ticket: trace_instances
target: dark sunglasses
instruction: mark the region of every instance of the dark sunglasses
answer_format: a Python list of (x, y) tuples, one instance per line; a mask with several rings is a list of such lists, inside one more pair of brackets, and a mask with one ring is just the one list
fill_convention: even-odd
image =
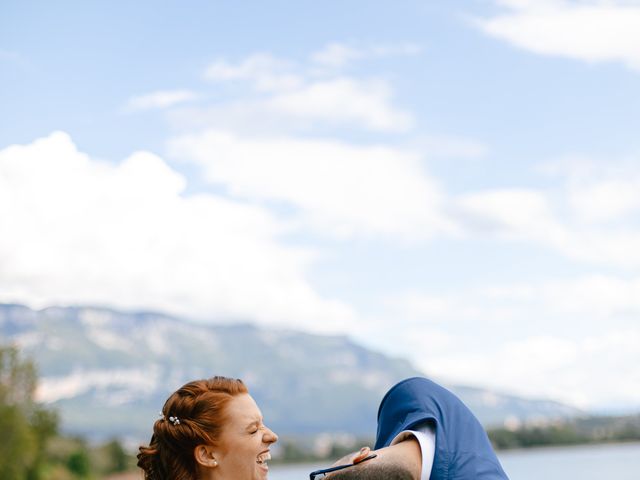
[(310, 480), (315, 480), (322, 477), (326, 476), (326, 474), (358, 465), (368, 460), (375, 458), (378, 455), (374, 454), (371, 454), (359, 462), (355, 464), (349, 464), (341, 465), (324, 469), (317, 470), (310, 473), (309, 476)]

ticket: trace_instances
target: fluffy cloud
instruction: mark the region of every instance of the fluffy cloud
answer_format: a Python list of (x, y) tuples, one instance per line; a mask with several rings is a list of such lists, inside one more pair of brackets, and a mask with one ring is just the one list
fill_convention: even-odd
[(588, 158), (572, 157), (548, 164), (542, 169), (554, 177), (566, 178), (566, 193), (569, 206), (572, 212), (582, 224), (604, 224), (611, 225), (619, 222), (629, 225), (632, 218), (640, 212), (640, 197), (637, 193), (640, 189), (640, 171), (637, 158), (630, 158), (617, 161), (596, 162)]
[(241, 117), (240, 125), (246, 125), (247, 119), (250, 123), (273, 124), (284, 123), (285, 127), (292, 127), (301, 122), (314, 126), (341, 128), (348, 126), (372, 131), (405, 132), (413, 126), (413, 118), (409, 113), (393, 106), (392, 100), (393, 92), (388, 83), (379, 79), (364, 79), (345, 76), (332, 72), (317, 73), (302, 66), (264, 54), (254, 54), (236, 63), (219, 60), (207, 67), (205, 78), (215, 82), (241, 82), (251, 90), (239, 101), (233, 101), (198, 111), (190, 110), (178, 118), (188, 121), (196, 116), (217, 124), (216, 120)]
[(506, 13), (502, 13), (490, 18), (478, 20), (479, 27), (488, 34), (505, 40), (519, 47), (541, 54), (569, 57), (589, 62), (619, 61), (636, 70), (640, 70), (640, 50), (636, 47), (640, 42), (640, 6), (638, 2), (618, 1), (574, 1), (552, 0), (542, 1), (520, 0), (505, 0), (498, 2), (510, 10)]
[(386, 131), (406, 131), (412, 126), (413, 120), (410, 114), (391, 107), (391, 90), (385, 82), (377, 81), (360, 81), (350, 78), (337, 78), (329, 81), (314, 82), (303, 88), (275, 96), (264, 103), (266, 107), (275, 113), (305, 119), (312, 119), (335, 124), (356, 124), (371, 130)]
[(388, 298), (386, 316), (403, 320), (404, 329), (380, 325), (378, 334), (416, 352), (416, 359), (427, 372), (460, 382), (488, 386), (529, 396), (547, 396), (587, 408), (597, 408), (605, 405), (626, 407), (640, 403), (640, 373), (635, 366), (640, 362), (640, 330), (636, 320), (640, 314), (640, 279), (600, 275), (590, 275), (568, 279), (476, 287), (440, 294), (413, 292)]
[[(342, 76), (329, 69), (319, 74), (304, 66), (263, 54), (254, 55), (234, 64), (221, 61), (210, 66), (207, 76), (215, 82), (241, 80), (261, 93), (210, 108), (184, 110), (173, 115), (174, 123), (187, 128), (209, 128), (205, 133), (180, 136), (171, 142), (172, 154), (204, 166), (209, 182), (227, 187), (234, 195), (263, 202), (279, 201), (295, 208), (300, 223), (330, 234), (344, 237), (358, 234), (391, 236), (403, 240), (425, 240), (437, 233), (456, 234), (466, 232), (468, 240), (481, 237), (539, 245), (557, 252), (577, 262), (633, 269), (640, 265), (640, 227), (630, 219), (640, 206), (636, 192), (640, 187), (640, 174), (634, 166), (622, 170), (612, 167), (606, 172), (585, 168), (584, 161), (571, 171), (566, 171), (554, 185), (543, 189), (503, 188), (449, 195), (419, 166), (419, 157), (406, 148), (350, 145), (330, 138), (333, 131), (344, 133), (346, 127), (387, 133), (412, 131), (413, 116), (393, 105), (393, 92), (386, 82)], [(482, 157), (485, 147), (458, 139), (426, 137), (413, 141), (426, 159), (440, 155), (473, 158)], [(347, 62), (373, 55), (399, 54), (399, 49), (356, 48), (342, 44), (332, 44), (313, 55), (311, 63), (339, 68)], [(574, 3), (510, 1), (502, 2), (505, 7), (521, 12), (578, 8)], [(324, 138), (311, 140), (294, 135), (327, 132)], [(405, 53), (416, 49), (408, 45)], [(260, 172), (261, 183), (254, 172)]]
[(476, 160), (486, 157), (489, 151), (488, 146), (478, 141), (460, 136), (437, 134), (432, 134), (428, 135), (423, 135), (412, 143), (413, 147), (425, 153), (428, 158), (433, 159), (437, 158), (450, 160), (453, 159), (471, 159)]
[(253, 132), (275, 134), (327, 131), (344, 133), (345, 130), (402, 133), (412, 130), (414, 119), (410, 113), (393, 105), (393, 91), (386, 82), (379, 80), (362, 80), (349, 77), (337, 77), (331, 79), (311, 82), (294, 89), (282, 89), (265, 96), (255, 97), (249, 96), (238, 100), (207, 106), (178, 109), (170, 113), (169, 119), (175, 130), (188, 130), (208, 128), (232, 129), (241, 133)]
[(640, 250), (636, 247), (640, 241), (640, 229), (635, 216), (640, 206), (636, 193), (640, 184), (640, 171), (633, 162), (611, 162), (604, 168), (583, 161), (573, 162), (570, 171), (563, 171), (561, 182), (553, 188), (543, 189), (496, 189), (464, 194), (453, 199), (453, 210), (460, 223), (472, 237), (479, 234), (505, 240), (542, 245), (577, 261), (597, 265), (605, 265), (631, 269), (640, 268)]
[(348, 45), (343, 43), (332, 42), (312, 54), (306, 62), (298, 63), (280, 58), (268, 53), (255, 53), (238, 62), (232, 62), (222, 58), (216, 60), (207, 67), (204, 76), (207, 80), (216, 81), (229, 81), (238, 80), (249, 81), (259, 90), (285, 89), (298, 87), (306, 80), (314, 76), (330, 74), (327, 70), (318, 70), (318, 66), (333, 69), (339, 69), (359, 60), (384, 57), (416, 55), (423, 51), (419, 45), (411, 43), (359, 46)]
[(357, 235), (389, 235), (408, 240), (426, 239), (436, 232), (449, 230), (453, 226), (443, 218), (440, 212), (442, 195), (436, 182), (424, 172), (419, 156), (411, 152), (379, 146), (360, 147), (329, 140), (283, 138), (243, 138), (228, 132), (213, 130), (197, 135), (187, 135), (174, 139), (170, 144), (170, 150), (174, 156), (194, 161), (203, 167), (206, 178), (212, 183), (225, 186), (236, 197), (265, 201), (283, 202), (296, 209), (298, 221), (322, 233), (341, 237)]
[(150, 308), (200, 318), (242, 318), (314, 329), (332, 329), (342, 322), (355, 320), (353, 312), (343, 304), (319, 297), (305, 279), (305, 271), (313, 258), (313, 251), (281, 246), (277, 239), (287, 229), (264, 209), (207, 194), (184, 196), (185, 180), (160, 158), (148, 152), (138, 152), (116, 165), (97, 161), (78, 151), (68, 135), (58, 132), (27, 145), (13, 145), (0, 152), (0, 301), (20, 301), (36, 306), (72, 303), (106, 304), (127, 308)]
[[(640, 277), (630, 279), (611, 275), (593, 274), (568, 279), (553, 280), (537, 283), (515, 283), (507, 285), (494, 285), (471, 288), (459, 293), (447, 295), (437, 295), (414, 292), (388, 298), (388, 305), (405, 318), (412, 319), (420, 323), (428, 322), (435, 325), (442, 325), (453, 319), (464, 319), (471, 323), (493, 321), (497, 324), (515, 322), (523, 318), (537, 319), (532, 325), (520, 327), (522, 331), (534, 332), (539, 328), (562, 327), (556, 323), (559, 319), (572, 323), (571, 328), (581, 326), (582, 330), (594, 332), (601, 327), (600, 322), (617, 320), (620, 326), (629, 326), (629, 320), (640, 313)], [(460, 304), (459, 297), (468, 298), (468, 303)]]
[(490, 231), (507, 237), (548, 238), (556, 232), (560, 233), (562, 228), (553, 218), (553, 212), (551, 204), (544, 193), (535, 190), (519, 189), (496, 189), (462, 195), (456, 199), (458, 205), (476, 229)]
[(265, 53), (256, 53), (237, 63), (232, 63), (224, 59), (219, 59), (208, 66), (204, 75), (207, 80), (214, 81), (235, 81), (239, 80), (248, 81), (259, 91), (269, 91), (288, 90), (299, 87), (303, 82), (303, 77), (293, 72), (295, 67), (292, 63)]
[(586, 222), (612, 221), (626, 216), (640, 208), (640, 197), (638, 193), (640, 189), (640, 179), (612, 179), (595, 182), (591, 182), (581, 185), (573, 185), (569, 192), (571, 205), (576, 212)]
[(359, 48), (341, 43), (334, 42), (327, 45), (325, 47), (311, 55), (312, 62), (322, 66), (334, 68), (344, 67), (348, 64), (358, 60), (374, 57), (378, 57), (408, 55), (414, 55), (419, 54), (422, 50), (420, 46), (410, 43), (394, 45), (379, 45)]
[(170, 107), (178, 104), (197, 99), (197, 95), (193, 92), (186, 90), (168, 90), (166, 91), (157, 91), (145, 95), (133, 97), (129, 99), (125, 107), (125, 110), (130, 111), (137, 111), (153, 109), (161, 109)]
[(627, 330), (610, 331), (602, 335), (578, 339), (558, 337), (551, 335), (526, 338), (505, 343), (494, 349), (481, 352), (458, 352), (425, 361), (424, 366), (450, 379), (485, 386), (490, 386), (532, 397), (547, 396), (579, 407), (597, 409), (606, 405), (610, 407), (629, 408), (640, 403), (640, 374), (635, 366), (639, 363), (640, 332), (636, 328)]

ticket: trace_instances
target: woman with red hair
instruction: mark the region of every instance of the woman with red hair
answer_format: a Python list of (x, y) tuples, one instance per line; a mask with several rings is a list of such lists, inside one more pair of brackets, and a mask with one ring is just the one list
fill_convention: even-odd
[(160, 418), (155, 422), (150, 444), (139, 448), (138, 466), (143, 469), (145, 480), (260, 480), (266, 480), (268, 473), (267, 461), (271, 458), (269, 446), (277, 441), (278, 436), (264, 424), (261, 412), (241, 380), (222, 377), (214, 377), (207, 380), (199, 380), (188, 383), (171, 395), (165, 403)]

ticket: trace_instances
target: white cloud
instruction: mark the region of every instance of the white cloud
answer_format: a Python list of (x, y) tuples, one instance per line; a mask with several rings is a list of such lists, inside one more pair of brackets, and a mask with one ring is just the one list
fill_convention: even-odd
[(424, 152), (427, 157), (431, 159), (436, 158), (449, 159), (479, 159), (487, 156), (489, 149), (487, 145), (472, 139), (452, 135), (434, 134), (422, 136), (412, 143), (413, 147)]
[(495, 327), (506, 328), (517, 325), (519, 332), (529, 335), (550, 329), (573, 331), (579, 329), (585, 332), (595, 333), (601, 326), (601, 322), (618, 322), (620, 327), (627, 327), (633, 315), (640, 315), (640, 278), (628, 278), (595, 274), (591, 274), (575, 278), (543, 281), (538, 283), (516, 282), (504, 284), (460, 288), (456, 293), (408, 292), (388, 297), (385, 304), (395, 318), (401, 318), (408, 324), (422, 327), (429, 326), (440, 328), (464, 325), (472, 335), (482, 333), (472, 329), (481, 329), (490, 324)]
[(385, 304), (393, 311), (395, 316), (402, 318), (404, 323), (424, 326), (425, 324), (441, 325), (454, 318), (464, 317), (465, 318), (482, 318), (483, 310), (479, 309), (475, 306), (466, 304), (461, 304), (457, 298), (452, 298), (416, 292), (408, 292), (403, 294), (391, 296), (385, 300)]
[(574, 185), (569, 192), (569, 200), (572, 207), (583, 220), (592, 222), (599, 221), (609, 221), (624, 217), (640, 208), (640, 178), (634, 179), (607, 180), (581, 185)]
[(488, 386), (530, 397), (544, 396), (588, 409), (599, 409), (608, 406), (628, 407), (640, 403), (640, 373), (635, 366), (640, 362), (640, 331), (635, 329), (616, 331), (610, 331), (602, 335), (580, 339), (562, 338), (554, 336), (541, 336), (508, 342), (495, 349), (488, 349), (483, 352), (459, 352), (424, 361), (423, 367), (450, 380), (487, 387)]
[(326, 67), (337, 68), (342, 67), (353, 61), (368, 58), (377, 57), (413, 55), (419, 54), (422, 50), (421, 46), (411, 43), (389, 45), (380, 45), (364, 47), (356, 47), (341, 43), (333, 42), (311, 55), (312, 62)]
[[(454, 200), (456, 216), (470, 235), (482, 234), (505, 240), (542, 245), (557, 251), (569, 258), (582, 262), (632, 269), (640, 267), (640, 251), (637, 247), (640, 241), (640, 230), (630, 214), (636, 210), (636, 196), (624, 192), (634, 190), (633, 179), (620, 180), (627, 188), (618, 190), (618, 196), (611, 199), (605, 196), (596, 197), (592, 196), (585, 197), (582, 190), (573, 189), (563, 185), (555, 191), (547, 191), (528, 189), (496, 189), (462, 195)], [(590, 219), (597, 219), (601, 221), (584, 223), (585, 209), (591, 209)], [(613, 219), (619, 220), (623, 213), (625, 222), (612, 226), (609, 221)], [(602, 181), (590, 183), (590, 189), (602, 188)]]
[[(531, 283), (522, 282), (473, 287), (440, 294), (413, 292), (388, 298), (386, 316), (395, 320), (386, 324), (379, 322), (377, 334), (382, 338), (393, 338), (394, 342), (409, 348), (418, 364), (431, 375), (462, 383), (488, 386), (528, 396), (546, 396), (589, 408), (636, 405), (640, 402), (639, 371), (635, 366), (640, 363), (640, 329), (636, 320), (640, 314), (640, 277), (632, 278), (598, 275), (589, 275), (580, 277)], [(402, 321), (403, 329), (397, 329), (398, 318)]]
[[(640, 201), (635, 193), (640, 187), (640, 175), (636, 167), (587, 175), (567, 174), (563, 184), (544, 189), (505, 188), (448, 195), (417, 167), (418, 158), (412, 151), (421, 151), (424, 158), (479, 158), (486, 154), (486, 146), (448, 136), (424, 136), (413, 141), (411, 150), (376, 146), (355, 146), (333, 140), (306, 140), (293, 138), (294, 133), (343, 132), (349, 127), (381, 132), (410, 132), (413, 126), (412, 115), (394, 106), (390, 86), (381, 80), (364, 80), (329, 72), (321, 80), (298, 65), (261, 53), (234, 64), (220, 61), (209, 68), (208, 77), (217, 80), (248, 80), (257, 89), (269, 79), (295, 74), (296, 82), (276, 81), (277, 89), (263, 88), (259, 95), (204, 109), (192, 109), (174, 113), (174, 122), (188, 128), (209, 128), (209, 133), (182, 136), (172, 143), (174, 153), (206, 166), (209, 181), (228, 187), (236, 195), (261, 201), (283, 201), (296, 208), (302, 222), (333, 235), (349, 236), (356, 233), (392, 235), (401, 239), (426, 239), (438, 232), (452, 234), (466, 232), (468, 239), (481, 237), (532, 244), (550, 249), (578, 262), (634, 269), (640, 265), (640, 229), (633, 217), (640, 207)], [(314, 55), (315, 62), (338, 65), (353, 59), (399, 51), (399, 47), (356, 47), (334, 43)], [(520, 0), (502, 2), (505, 7), (521, 12), (577, 8), (576, 4), (556, 1), (534, 2)], [(366, 160), (352, 160), (372, 152), (386, 152), (385, 167), (370, 172)], [(327, 198), (319, 189), (336, 190), (336, 199)], [(404, 201), (404, 190), (398, 187), (406, 178), (409, 196)], [(215, 155), (220, 150), (231, 152), (222, 160)], [(254, 171), (262, 171), (263, 184), (256, 180)], [(383, 176), (390, 177), (391, 189), (386, 188)], [(403, 48), (412, 53), (417, 47), (409, 45)], [(238, 167), (222, 167), (235, 163)], [(337, 172), (346, 172), (344, 179)], [(351, 185), (357, 185), (362, 194)]]
[(330, 80), (312, 83), (300, 89), (274, 96), (264, 103), (267, 109), (288, 116), (317, 120), (332, 124), (354, 124), (371, 130), (386, 131), (407, 131), (412, 125), (413, 119), (410, 114), (392, 107), (391, 102), (391, 90), (385, 82), (379, 81), (360, 81), (352, 78), (344, 77)]
[(208, 66), (205, 72), (205, 78), (212, 81), (236, 81), (240, 80), (249, 81), (258, 91), (271, 91), (288, 90), (302, 86), (303, 78), (298, 74), (294, 72), (295, 66), (289, 62), (265, 53), (256, 53), (237, 63), (231, 63), (224, 59), (219, 59)]
[(364, 56), (364, 52), (350, 46), (338, 43), (330, 43), (322, 49), (312, 54), (311, 58), (313, 62), (326, 66), (333, 67), (340, 67), (354, 60), (362, 58)]
[(393, 105), (392, 91), (388, 84), (380, 80), (360, 80), (349, 77), (337, 77), (332, 79), (311, 82), (296, 88), (290, 88), (257, 97), (246, 96), (239, 100), (203, 107), (179, 109), (171, 113), (169, 118), (174, 128), (181, 130), (199, 129), (204, 127), (236, 130), (243, 133), (251, 132), (266, 133), (291, 133), (295, 132), (333, 130), (343, 132), (345, 128), (360, 130), (382, 132), (406, 132), (412, 128), (414, 121), (412, 114)]
[[(528, 309), (546, 309), (544, 313), (539, 310), (540, 316), (545, 317), (563, 318), (588, 319), (592, 322), (597, 322), (618, 317), (626, 324), (626, 319), (634, 315), (640, 315), (640, 278), (633, 278), (629, 279), (601, 274), (592, 274), (569, 280), (552, 280), (536, 285), (523, 285), (519, 284), (499, 287), (488, 288), (482, 292), (492, 301), (522, 304)], [(587, 329), (586, 320), (576, 320), (582, 324), (583, 329)], [(573, 326), (578, 327), (578, 323)]]
[(640, 42), (640, 5), (636, 2), (610, 1), (549, 1), (512, 0), (498, 2), (512, 10), (493, 17), (476, 21), (481, 29), (491, 35), (508, 41), (519, 47), (541, 54), (569, 57), (593, 63), (607, 61), (619, 61), (636, 70), (640, 69), (640, 50), (637, 46)]
[(507, 237), (548, 238), (556, 232), (561, 233), (562, 227), (553, 218), (553, 213), (551, 204), (544, 193), (530, 189), (514, 189), (496, 189), (462, 195), (457, 199), (457, 203), (467, 215), (476, 217), (476, 227), (481, 230), (494, 231)]
[[(193, 124), (194, 118), (211, 122), (208, 127), (223, 126), (229, 130), (228, 118), (235, 119), (244, 132), (247, 124), (282, 125), (284, 129), (297, 130), (301, 122), (310, 128), (315, 126), (341, 128), (348, 126), (376, 131), (401, 132), (409, 130), (413, 124), (412, 114), (395, 107), (392, 102), (393, 91), (387, 82), (379, 79), (365, 79), (339, 75), (335, 72), (326, 72), (319, 74), (300, 65), (280, 59), (268, 54), (254, 54), (234, 64), (222, 59), (210, 65), (204, 74), (207, 79), (218, 82), (242, 82), (239, 88), (250, 89), (241, 99), (198, 110), (192, 109), (174, 116), (184, 122)], [(399, 51), (400, 47), (378, 47), (370, 49), (367, 54), (387, 55), (395, 51)], [(365, 55), (363, 51), (350, 50), (346, 47), (333, 44), (332, 52), (339, 48), (343, 55)], [(407, 51), (414, 47), (407, 45), (401, 51)]]
[(428, 238), (436, 232), (452, 228), (439, 212), (442, 196), (438, 185), (423, 170), (419, 156), (411, 152), (380, 146), (354, 146), (331, 140), (280, 138), (243, 138), (228, 132), (212, 130), (199, 135), (186, 135), (170, 141), (170, 150), (174, 156), (196, 162), (203, 167), (207, 180), (215, 184), (227, 186), (232, 195), (242, 198), (284, 202), (295, 208), (298, 220), (321, 233), (343, 237), (358, 235), (391, 235), (397, 238), (412, 240)]
[(161, 109), (170, 107), (182, 103), (197, 99), (198, 97), (195, 93), (187, 90), (167, 90), (163, 91), (157, 91), (149, 94), (133, 97), (129, 99), (124, 110), (131, 111), (137, 111), (153, 109)]
[(313, 329), (336, 329), (342, 322), (355, 320), (355, 314), (344, 304), (319, 297), (305, 279), (305, 272), (314, 255), (311, 251), (281, 245), (277, 240), (287, 229), (264, 209), (207, 194), (184, 196), (185, 180), (160, 158), (148, 152), (138, 152), (116, 165), (97, 161), (78, 151), (67, 134), (58, 132), (27, 145), (13, 145), (0, 152), (0, 301), (16, 301), (38, 306), (75, 303), (106, 304), (126, 308), (149, 308), (200, 318), (241, 318)]
[(637, 193), (640, 189), (640, 166), (636, 157), (619, 160), (598, 162), (588, 158), (578, 157), (569, 157), (545, 165), (541, 170), (555, 177), (562, 177), (566, 179), (566, 195), (568, 204), (572, 212), (582, 224), (591, 224), (610, 225), (619, 221), (629, 224), (631, 219), (640, 211), (640, 197)]

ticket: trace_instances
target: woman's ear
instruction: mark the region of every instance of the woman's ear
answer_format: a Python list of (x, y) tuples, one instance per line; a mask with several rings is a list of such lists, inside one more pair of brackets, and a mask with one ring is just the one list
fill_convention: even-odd
[(210, 468), (214, 468), (218, 466), (218, 463), (216, 459), (215, 453), (212, 447), (208, 445), (198, 445), (194, 450), (194, 455), (196, 462), (200, 465), (204, 467)]

